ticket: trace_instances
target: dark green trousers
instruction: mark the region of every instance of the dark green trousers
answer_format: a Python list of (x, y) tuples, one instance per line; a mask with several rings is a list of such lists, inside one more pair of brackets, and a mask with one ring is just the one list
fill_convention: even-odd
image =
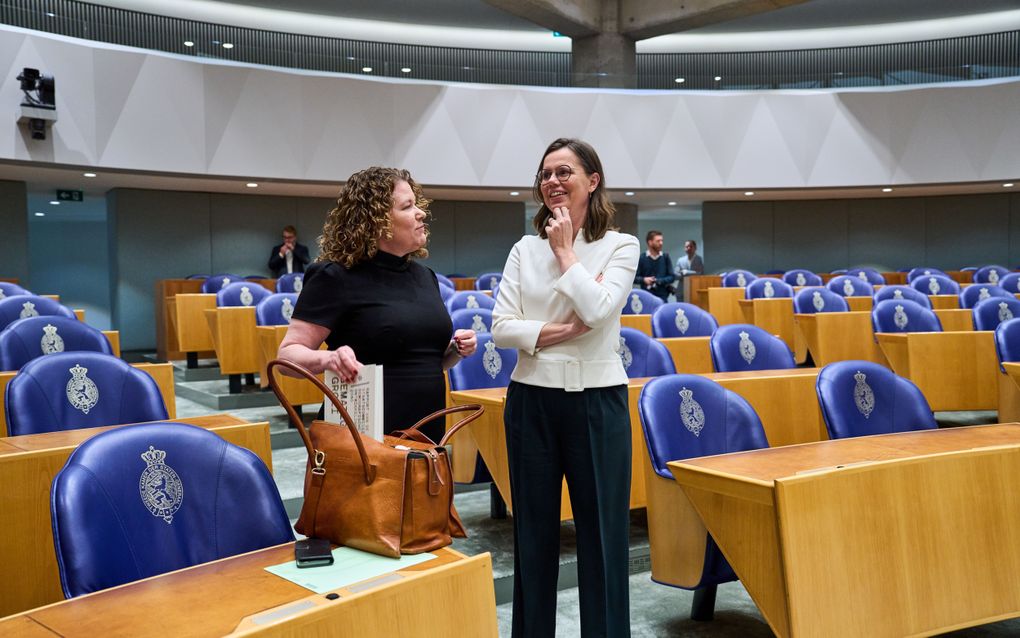
[(504, 415), (511, 482), (515, 553), (513, 638), (551, 638), (555, 635), (557, 579), (559, 567), (561, 485), (564, 475), (568, 484), (577, 537), (581, 633), (584, 638), (599, 636), (617, 637), (630, 635), (628, 577), (631, 436), (626, 386), (588, 389), (580, 393), (510, 382)]

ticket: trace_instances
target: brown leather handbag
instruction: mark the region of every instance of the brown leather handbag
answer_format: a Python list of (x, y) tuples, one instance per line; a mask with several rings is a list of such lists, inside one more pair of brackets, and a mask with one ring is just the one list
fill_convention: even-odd
[[(300, 365), (277, 358), (266, 366), (269, 384), (299, 431), (310, 457), (304, 487), (304, 502), (295, 529), (300, 533), (376, 554), (393, 557), (430, 551), (449, 545), (454, 537), (465, 537), (466, 533), (453, 505), (453, 474), (445, 443), (460, 429), (481, 415), (484, 409), (479, 405), (459, 406), (438, 411), (381, 442), (362, 436), (342, 404), (316, 376)], [(286, 368), (313, 382), (331, 401), (348, 426), (317, 420), (307, 429), (280, 387), (273, 370), (278, 367)], [(418, 430), (424, 424), (456, 412), (471, 412), (448, 430), (438, 445)]]

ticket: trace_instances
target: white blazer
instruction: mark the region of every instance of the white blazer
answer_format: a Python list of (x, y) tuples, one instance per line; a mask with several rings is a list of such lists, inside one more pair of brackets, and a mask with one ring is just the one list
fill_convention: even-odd
[[(638, 240), (632, 235), (609, 231), (600, 239), (591, 243), (585, 241), (583, 231), (579, 231), (573, 246), (579, 261), (562, 274), (547, 240), (537, 236), (525, 236), (515, 244), (506, 262), (493, 313), (492, 335), (497, 346), (519, 349), (518, 363), (510, 377), (516, 382), (577, 392), (589, 387), (604, 387), (626, 384), (628, 379), (619, 354), (621, 312), (631, 290), (640, 251)], [(536, 347), (540, 331), (547, 322), (566, 323), (570, 318), (573, 312), (592, 330), (576, 338), (543, 348)]]

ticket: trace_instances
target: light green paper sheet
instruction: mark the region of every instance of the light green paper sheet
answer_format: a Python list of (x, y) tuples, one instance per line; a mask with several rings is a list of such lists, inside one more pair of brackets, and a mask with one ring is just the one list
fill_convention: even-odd
[(346, 547), (339, 547), (331, 551), (335, 560), (332, 565), (307, 568), (298, 568), (293, 560), (282, 564), (266, 567), (266, 571), (320, 594), (326, 593), (365, 580), (389, 573), (433, 559), (435, 555), (427, 553), (412, 555), (403, 555), (397, 559), (377, 555)]

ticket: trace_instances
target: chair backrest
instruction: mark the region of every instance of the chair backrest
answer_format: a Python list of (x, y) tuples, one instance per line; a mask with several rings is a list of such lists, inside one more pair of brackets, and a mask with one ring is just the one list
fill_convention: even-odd
[(473, 330), (477, 333), (487, 333), (491, 332), (492, 324), (492, 312), (490, 309), (482, 308), (469, 309), (466, 308), (457, 310), (450, 314), (454, 330), (463, 329), (468, 329)]
[(906, 299), (899, 300), (893, 299), (887, 299), (876, 304), (871, 311), (873, 329), (876, 333), (909, 332), (942, 332), (941, 322), (933, 311), (913, 301)]
[(450, 389), (454, 391), (496, 387), (505, 387), (509, 385), (511, 375), (518, 361), (518, 350), (511, 348), (497, 348), (490, 333), (479, 333), (477, 337), (477, 347), (475, 353), (463, 359), (448, 371), (449, 377)]
[(836, 269), (831, 271), (830, 270), (830, 274), (835, 275), (846, 275), (848, 271), (847, 269)]
[(442, 274), (437, 273), (433, 273), (440, 284), (447, 286), (452, 289), (455, 289), (455, 286), (451, 280), (446, 276)]
[(644, 290), (638, 289), (631, 289), (628, 294), (628, 301), (623, 305), (622, 314), (634, 315), (639, 314), (652, 314), (665, 303), (662, 299)]
[(765, 298), (792, 298), (793, 294), (793, 288), (788, 284), (779, 279), (770, 277), (762, 277), (756, 279), (749, 283), (745, 289), (745, 296), (748, 299)]
[(1001, 279), (1010, 272), (1007, 268), (997, 265), (986, 265), (975, 270), (972, 275), (972, 281), (975, 283), (985, 283), (997, 285)]
[(846, 274), (857, 278), (873, 285), (884, 285), (886, 282), (884, 276), (878, 271), (872, 268), (862, 267), (858, 268), (849, 269)]
[(994, 297), (999, 298), (1016, 299), (1014, 294), (999, 286), (991, 284), (973, 284), (962, 288), (959, 294), (960, 307), (966, 309), (974, 308), (977, 303)]
[(794, 286), (819, 286), (823, 285), (823, 279), (817, 274), (808, 270), (802, 269), (795, 269), (786, 272), (783, 276), (783, 281), (788, 284)]
[(260, 326), (289, 325), (297, 301), (298, 293), (274, 293), (266, 296), (256, 305), (256, 324)]
[(946, 276), (936, 275), (917, 277), (909, 284), (914, 289), (927, 295), (952, 294), (959, 294), (960, 290), (959, 284), (954, 280)]
[(216, 293), (217, 297), (217, 307), (223, 307), (254, 306), (271, 294), (266, 288), (259, 284), (247, 281), (232, 283), (223, 287)]
[(0, 331), (16, 320), (38, 316), (61, 316), (71, 318), (77, 318), (72, 310), (51, 299), (34, 295), (16, 295), (0, 299)]
[(961, 273), (962, 272), (973, 272), (975, 271), (979, 268), (975, 266), (965, 266), (960, 268)]
[(199, 279), (204, 280), (206, 279), (211, 275), (203, 273), (196, 273), (187, 275), (184, 279), (193, 280)]
[(168, 419), (168, 413), (158, 386), (150, 375), (109, 354), (94, 352), (64, 352), (37, 358), (26, 363), (7, 385), (5, 408), (9, 436)]
[(456, 310), (467, 308), (485, 308), (490, 310), (495, 306), (495, 301), (490, 297), (479, 291), (457, 291), (446, 300), (447, 311), (452, 314)]
[(1015, 297), (1011, 296), (1006, 298), (994, 297), (980, 301), (972, 309), (972, 314), (974, 330), (978, 331), (995, 330), (1001, 323), (1020, 316), (1020, 301)]
[(276, 293), (301, 293), (303, 286), (303, 281), (304, 273), (295, 272), (284, 274), (278, 278), (276, 284)]
[(844, 297), (857, 296), (866, 296), (871, 297), (874, 292), (874, 288), (872, 284), (857, 277), (846, 275), (840, 275), (830, 280), (826, 286), (829, 290)]
[(641, 331), (631, 328), (623, 327), (620, 332), (619, 355), (629, 378), (652, 377), (676, 373), (676, 368), (669, 351), (666, 346)]
[(478, 275), (475, 281), (475, 289), (480, 291), (491, 290), (500, 283), (502, 276), (502, 272), (491, 272)]
[(1016, 318), (1001, 322), (995, 329), (994, 337), (997, 356), (1000, 363), (1000, 371), (1002, 362), (1020, 362), (1020, 315)]
[(938, 276), (948, 277), (947, 273), (940, 269), (928, 267), (916, 267), (909, 270), (907, 276), (907, 282), (908, 284), (912, 283), (914, 279), (925, 276), (940, 275)]
[(848, 304), (842, 296), (821, 286), (805, 288), (797, 292), (793, 300), (795, 313), (808, 314), (813, 314), (821, 312), (845, 312), (850, 310)]
[(444, 304), (456, 293), (455, 289), (440, 283), (439, 286), (439, 291)]
[(757, 277), (754, 274), (746, 270), (737, 270), (729, 271), (722, 276), (722, 287), (738, 287), (747, 288), (745, 287)]
[(16, 320), (0, 332), (0, 370), (7, 371), (20, 369), (27, 362), (42, 356), (67, 351), (92, 351), (112, 355), (113, 351), (110, 342), (102, 332), (76, 319), (59, 316), (42, 316)]
[(72, 597), (199, 564), (291, 541), (294, 537), (281, 497), (265, 464), (253, 452), (230, 443), (208, 430), (180, 423), (154, 423), (113, 429), (96, 435), (77, 448), (54, 479), (51, 492), (52, 528), (59, 572), (65, 597)]
[(657, 309), (652, 316), (652, 333), (655, 338), (691, 337), (711, 336), (718, 327), (718, 321), (708, 312), (695, 305), (681, 302), (665, 303)]
[(794, 368), (796, 364), (792, 353), (784, 341), (756, 326), (748, 324), (733, 324), (719, 327), (710, 339), (710, 352), (715, 372), (722, 372), (782, 369)]
[(218, 293), (220, 289), (232, 283), (245, 281), (244, 278), (237, 275), (225, 273), (214, 274), (205, 279), (202, 285), (202, 293)]
[(873, 299), (875, 304), (888, 299), (898, 300), (903, 299), (909, 299), (927, 308), (932, 309), (931, 299), (927, 295), (909, 286), (903, 285), (889, 285), (876, 290)]
[(491, 295), (494, 300), (498, 298), (498, 293), (500, 285), (501, 282), (498, 282), (491, 290)]
[(1020, 272), (1011, 272), (1000, 278), (998, 285), (1011, 293), (1020, 293)]
[(829, 364), (820, 371), (816, 383), (816, 389), (824, 421), (831, 439), (930, 429), (937, 427), (932, 411), (922, 392), (909, 380), (899, 376), (884, 366), (868, 361), (847, 360)]
[(0, 282), (0, 299), (7, 297), (18, 295), (30, 295), (32, 293), (26, 289), (16, 284), (8, 282)]

